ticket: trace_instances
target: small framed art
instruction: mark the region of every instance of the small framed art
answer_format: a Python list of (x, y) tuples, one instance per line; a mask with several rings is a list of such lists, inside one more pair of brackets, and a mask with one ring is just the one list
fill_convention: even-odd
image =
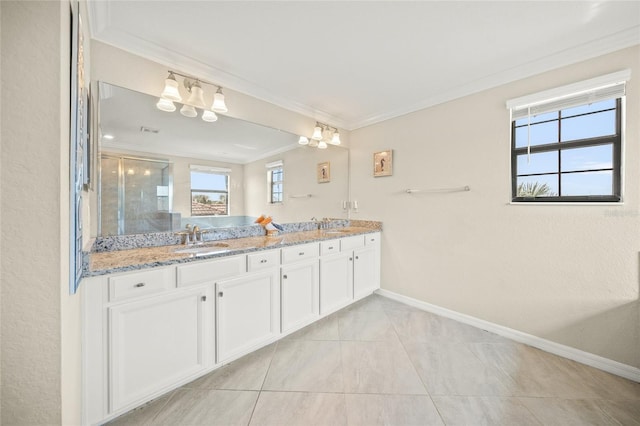
[(373, 161), (374, 177), (391, 176), (393, 172), (393, 165), (392, 150), (384, 150), (386, 151), (377, 152), (373, 154)]
[(319, 163), (317, 166), (317, 179), (318, 183), (326, 183), (330, 182), (330, 162), (322, 162), (324, 163)]

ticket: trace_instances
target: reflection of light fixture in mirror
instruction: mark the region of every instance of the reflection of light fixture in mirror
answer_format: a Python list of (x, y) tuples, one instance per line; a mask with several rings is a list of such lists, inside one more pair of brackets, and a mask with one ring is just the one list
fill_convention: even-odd
[(316, 122), (312, 136), (309, 138), (305, 136), (300, 136), (298, 143), (301, 145), (306, 145), (310, 147), (316, 147), (320, 149), (327, 149), (328, 144), (337, 145), (341, 144), (339, 132), (337, 128), (320, 122)]
[(211, 109), (215, 112), (224, 113), (228, 111), (227, 107), (225, 103), (225, 98), (223, 92), (222, 94), (222, 89), (219, 85), (216, 92), (214, 95), (214, 100)]
[(103, 138), (109, 140), (113, 140), (114, 138), (114, 136), (110, 134), (105, 134), (104, 133)]
[(197, 113), (196, 108), (190, 105), (184, 104), (180, 111), (180, 113), (184, 116), (192, 118), (197, 116)]
[(127, 172), (128, 175), (134, 175), (135, 173), (134, 169), (128, 169)]
[(215, 112), (209, 110), (205, 110), (203, 111), (202, 120), (203, 120), (207, 122), (213, 122), (217, 121), (218, 118)]
[(199, 108), (205, 108), (204, 93), (202, 89), (198, 80), (192, 83), (187, 79), (185, 79), (185, 85), (190, 91), (191, 94), (187, 102), (189, 104)]
[(161, 95), (161, 98), (166, 99), (172, 101), (181, 102), (182, 99), (179, 93), (178, 86), (175, 76), (173, 72), (169, 71), (169, 75), (165, 82), (165, 87)]
[(311, 137), (311, 139), (319, 141), (322, 140), (323, 132), (322, 128), (320, 127), (318, 123), (316, 123), (316, 125), (314, 129), (313, 134)]
[(176, 110), (176, 107), (171, 100), (160, 98), (156, 106), (158, 109), (167, 112), (172, 112)]
[(334, 132), (331, 140), (330, 143), (334, 145), (339, 145), (341, 144), (339, 132), (338, 133), (337, 128), (335, 132)]
[(151, 171), (148, 169), (146, 169), (144, 173), (145, 176), (149, 176), (151, 175)]
[[(195, 108), (200, 108), (204, 110), (202, 117), (203, 121), (212, 122), (218, 121), (216, 113), (226, 113), (228, 109), (225, 102), (225, 97), (222, 91), (222, 87), (216, 84), (203, 81), (197, 78), (175, 72), (176, 71), (169, 71), (169, 76), (165, 81), (165, 86), (160, 98), (156, 104), (157, 109), (167, 112), (172, 112), (176, 110), (176, 106), (172, 102), (183, 102), (178, 89), (179, 86), (175, 76), (177, 75), (183, 77), (183, 83), (186, 90), (190, 93), (189, 97), (180, 110), (181, 114), (188, 117), (196, 117), (198, 114)], [(216, 86), (218, 90), (214, 93), (213, 102), (210, 109), (206, 109), (206, 104), (204, 98), (204, 91), (200, 83)]]

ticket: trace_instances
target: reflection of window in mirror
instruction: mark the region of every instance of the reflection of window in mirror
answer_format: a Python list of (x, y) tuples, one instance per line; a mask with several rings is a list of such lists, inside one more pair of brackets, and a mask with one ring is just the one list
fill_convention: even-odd
[(284, 182), (283, 161), (276, 161), (266, 165), (268, 169), (267, 174), (268, 193), (269, 197), (268, 202), (272, 204), (281, 203), (283, 202), (283, 188)]
[(201, 166), (195, 166), (191, 165), (191, 216), (212, 216), (229, 215), (229, 179), (230, 169)]

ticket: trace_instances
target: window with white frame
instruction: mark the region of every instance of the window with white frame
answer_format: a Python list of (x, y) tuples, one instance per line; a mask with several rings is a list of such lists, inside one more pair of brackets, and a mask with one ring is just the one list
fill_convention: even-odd
[(625, 83), (629, 77), (628, 70), (605, 76), (508, 101), (507, 106), (511, 111), (511, 156), (512, 202), (622, 202), (622, 141)]
[(266, 164), (267, 170), (268, 198), (268, 202), (272, 204), (281, 203), (283, 202), (284, 174), (282, 161), (278, 161)]
[(191, 216), (210, 216), (229, 215), (229, 183), (230, 169), (204, 166), (196, 166), (192, 165), (190, 170), (191, 184)]

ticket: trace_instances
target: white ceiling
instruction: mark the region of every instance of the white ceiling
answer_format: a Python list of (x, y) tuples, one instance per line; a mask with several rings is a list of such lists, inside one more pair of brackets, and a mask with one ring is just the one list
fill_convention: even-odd
[(89, 1), (90, 28), (93, 38), (242, 92), (347, 129), (354, 129), (515, 80), (640, 43), (640, 2), (604, 1), (507, 2), (503, 1), (437, 2), (427, 1), (411, 2), (389, 1), (385, 2), (305, 1), (294, 2), (138, 1)]

